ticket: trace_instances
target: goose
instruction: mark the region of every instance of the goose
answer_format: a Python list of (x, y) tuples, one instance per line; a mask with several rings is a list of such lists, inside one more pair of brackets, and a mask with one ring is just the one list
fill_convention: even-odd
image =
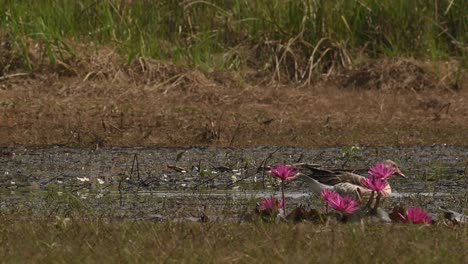
[[(319, 196), (322, 191), (326, 189), (335, 191), (342, 195), (349, 195), (356, 196), (361, 202), (363, 195), (367, 197), (371, 195), (372, 191), (361, 184), (361, 180), (367, 177), (350, 172), (338, 170), (332, 170), (324, 169), (312, 166), (304, 166), (312, 173), (308, 174), (299, 173), (295, 176), (308, 184), (311, 191)], [(390, 160), (387, 160), (383, 162), (384, 167), (393, 169), (393, 175), (399, 176), (405, 178), (407, 177), (401, 172), (396, 163)], [(389, 196), (392, 192), (390, 185), (389, 183), (382, 192), (383, 196)]]

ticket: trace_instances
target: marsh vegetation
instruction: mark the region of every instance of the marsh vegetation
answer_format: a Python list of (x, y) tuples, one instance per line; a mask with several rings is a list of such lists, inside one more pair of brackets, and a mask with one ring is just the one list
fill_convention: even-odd
[[(315, 0), (293, 1), (93, 1), (0, 1), (0, 147), (0, 237), (2, 262), (205, 262), (210, 263), (229, 262), (252, 263), (292, 262), (467, 263), (467, 226), (446, 218), (441, 206), (466, 214), (468, 145), (467, 28), (466, 0), (430, 1), (329, 1)], [(365, 174), (370, 165), (388, 159), (396, 160), (409, 178), (392, 181), (393, 195), (382, 202), (381, 207), (389, 212), (394, 208), (422, 207), (435, 219), (433, 225), (385, 224), (372, 218), (344, 224), (329, 213), (318, 221), (266, 221), (251, 216), (260, 208), (255, 204), (268, 196), (281, 197), (280, 182), (266, 173), (266, 166), (275, 164), (318, 163), (328, 168), (343, 169)], [(314, 196), (302, 181), (288, 181), (284, 184), (288, 211), (296, 209), (325, 211), (323, 199)]]

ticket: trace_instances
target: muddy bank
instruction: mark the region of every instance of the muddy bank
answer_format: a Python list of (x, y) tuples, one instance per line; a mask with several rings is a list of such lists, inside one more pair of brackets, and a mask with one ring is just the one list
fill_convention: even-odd
[[(397, 162), (408, 177), (408, 180), (396, 179), (391, 182), (395, 193), (384, 205), (410, 204), (435, 210), (441, 204), (460, 211), (467, 208), (466, 198), (468, 187), (467, 169), (468, 163), (468, 147), (438, 145), (433, 146), (379, 147), (364, 147), (357, 149), (332, 147), (310, 148), (272, 147), (238, 148), (100, 148), (96, 150), (58, 147), (38, 148), (2, 148), (0, 162), (0, 184), (3, 210), (18, 208), (37, 214), (47, 211), (51, 214), (72, 212), (78, 210), (113, 216), (162, 219), (169, 216), (184, 215), (196, 215), (207, 206), (209, 214), (220, 217), (240, 215), (263, 197), (279, 192), (279, 183), (257, 168), (267, 164), (307, 162), (322, 164), (327, 167), (348, 169), (365, 174), (369, 165), (385, 159), (391, 159)], [(319, 200), (310, 196), (306, 185), (299, 180), (288, 183), (287, 193), (293, 204), (311, 207), (321, 206)]]
[(343, 71), (311, 83), (291, 82), (279, 82), (266, 78), (252, 78), (241, 72), (223, 72), (203, 73), (199, 71), (156, 61), (146, 60), (124, 68), (112, 62), (91, 69), (84, 68), (71, 75), (61, 75), (52, 69), (0, 79), (0, 146), (31, 145), (39, 146), (55, 145), (78, 146), (207, 146), (230, 147), (259, 146), (288, 146), (307, 147), (352, 145), (356, 144), (380, 146), (391, 145), (420, 145), (443, 144), (468, 146), (468, 93), (464, 71), (447, 63), (433, 65), (409, 59), (381, 59), (357, 67), (352, 72)]

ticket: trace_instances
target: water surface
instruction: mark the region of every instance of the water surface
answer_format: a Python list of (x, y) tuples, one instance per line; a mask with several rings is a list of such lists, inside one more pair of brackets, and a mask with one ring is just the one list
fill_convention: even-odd
[[(284, 163), (291, 164), (300, 162), (321, 164), (325, 167), (352, 170), (365, 175), (370, 164), (389, 159), (396, 161), (409, 179), (391, 179), (393, 194), (383, 205), (389, 208), (398, 204), (424, 207), (434, 212), (440, 204), (459, 211), (466, 210), (468, 194), (467, 166), (468, 162), (468, 148), (453, 146), (410, 146), (406, 147), (363, 147), (356, 149), (334, 147), (312, 148), (281, 148), (267, 147), (245, 148), (165, 148), (147, 147), (84, 149), (60, 147), (30, 148), (21, 147), (0, 149), (0, 189), (2, 210), (23, 210), (35, 214), (71, 214), (77, 211), (91, 213), (95, 215), (127, 217), (149, 219), (165, 219), (178, 216), (197, 216), (202, 212), (219, 217), (227, 216), (233, 217), (252, 209), (257, 201), (273, 194), (279, 196), (279, 183), (260, 169), (265, 165)], [(322, 202), (309, 194), (307, 187), (300, 179), (288, 183), (286, 193), (290, 206), (322, 207)]]

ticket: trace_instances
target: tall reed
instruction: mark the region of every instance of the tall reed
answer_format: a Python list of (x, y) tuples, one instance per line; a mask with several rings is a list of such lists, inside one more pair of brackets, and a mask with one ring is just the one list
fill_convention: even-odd
[(31, 61), (29, 50), (34, 43), (39, 45), (43, 60), (54, 63), (58, 60), (65, 61), (76, 56), (77, 43), (84, 43), (93, 47), (104, 45), (112, 46), (129, 60), (142, 56), (172, 61), (209, 69), (239, 69), (245, 67), (263, 68), (274, 64), (278, 70), (290, 71), (290, 77), (297, 78), (311, 77), (316, 71), (320, 72), (336, 65), (346, 65), (352, 63), (352, 59), (361, 54), (371, 57), (386, 56), (412, 56), (420, 58), (439, 59), (458, 57), (467, 62), (468, 22), (466, 8), (468, 0), (363, 0), (359, 1), (337, 0), (270, 0), (248, 1), (244, 0), (182, 1), (168, 0), (164, 1), (94, 0), (69, 1), (59, 0), (42, 1), (22, 0), (0, 0), (0, 32), (8, 34), (16, 52), (21, 55), (26, 65), (31, 68), (37, 67)]

